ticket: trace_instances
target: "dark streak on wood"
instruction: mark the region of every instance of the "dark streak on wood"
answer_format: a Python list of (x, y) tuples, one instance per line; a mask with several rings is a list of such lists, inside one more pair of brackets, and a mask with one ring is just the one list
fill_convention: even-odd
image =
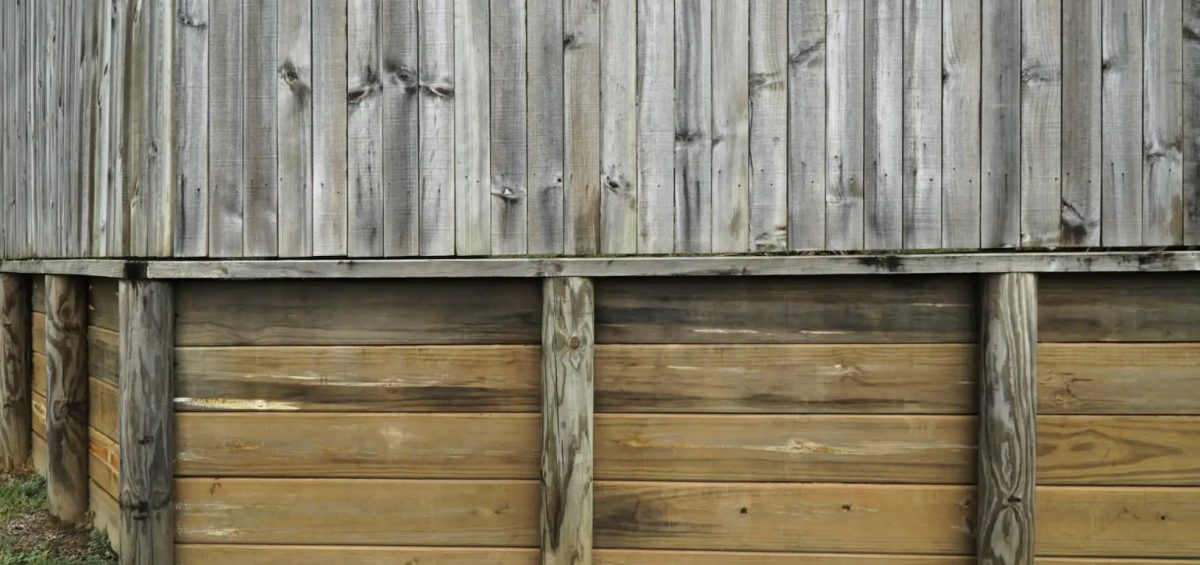
[(30, 280), (25, 275), (0, 274), (0, 471), (11, 471), (23, 466), (29, 458), (31, 445), (31, 365), (32, 361), (31, 344)]

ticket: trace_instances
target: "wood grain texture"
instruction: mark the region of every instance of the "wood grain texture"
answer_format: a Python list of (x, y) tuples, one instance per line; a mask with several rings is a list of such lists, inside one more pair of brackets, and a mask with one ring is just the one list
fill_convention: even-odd
[(30, 318), (30, 277), (21, 275), (0, 274), (0, 470), (7, 472), (16, 470), (24, 466), (30, 455), (32, 421), (31, 406), (32, 338)]
[(857, 0), (836, 0), (829, 2), (826, 50), (826, 142), (827, 146), (825, 199), (826, 205), (826, 221), (825, 248), (835, 250), (850, 250), (863, 248), (863, 88), (863, 48), (864, 2)]
[(1200, 13), (1200, 3), (1193, 0), (1187, 0), (1183, 5), (1183, 134), (1182, 148), (1183, 156), (1183, 187), (1184, 240), (1185, 244), (1192, 245), (1200, 244), (1200, 77)]
[(122, 565), (174, 563), (175, 501), (174, 475), (175, 442), (172, 385), (174, 329), (174, 299), (171, 284), (162, 282), (122, 280), (120, 284), (121, 332), (120, 420), (117, 440), (120, 445), (121, 556)]
[(1096, 246), (1100, 244), (1101, 184), (1103, 163), (1101, 150), (1102, 64), (1101, 4), (1096, 2), (1069, 2), (1062, 5), (1062, 34), (1071, 39), (1062, 43), (1063, 71), (1062, 98), (1062, 196), (1059, 243), (1064, 246)]
[(470, 0), (455, 0), (453, 22), (455, 95), (454, 100), (454, 150), (455, 254), (469, 256), (486, 255), (491, 252), (491, 198), (490, 194), (491, 156), (489, 139), (490, 115), (490, 80), (489, 3)]
[(119, 534), (120, 518), (119, 502), (113, 497), (103, 492), (94, 482), (89, 485), (89, 503), (94, 515), (92, 526), (96, 529), (104, 533), (108, 541), (109, 546), (120, 555)]
[(1043, 276), (1039, 281), (1041, 306), (1038, 323), (1042, 341), (1050, 342), (1177, 342), (1200, 341), (1200, 288), (1197, 284), (1197, 276), (1190, 273), (1171, 273), (1135, 277), (1131, 275), (1101, 275), (1077, 277), (1062, 275)]
[(1200, 415), (1200, 399), (1190, 392), (1195, 388), (1196, 366), (1200, 365), (1200, 345), (1192, 343), (1165, 344), (1127, 343), (1096, 344), (1092, 343), (1064, 344), (1039, 344), (1038, 359), (1038, 410), (1040, 414), (1155, 414)]
[(358, 347), (176, 348), (176, 409), (182, 411), (209, 411), (232, 410), (273, 411), (468, 412), (536, 412), (540, 406), (539, 391), (540, 348), (532, 346), (474, 346), (390, 347)]
[(48, 450), (47, 489), (49, 508), (53, 517), (66, 522), (79, 521), (87, 511), (88, 413), (87, 347), (86, 340), (87, 300), (86, 279), (48, 275), (46, 282), (47, 308), (46, 341), (47, 406), (46, 439)]
[(176, 539), (182, 543), (215, 543), (314, 544), (461, 545), (532, 548), (538, 545), (538, 481), (354, 480), (195, 478), (175, 481), (177, 517)]
[(178, 544), (176, 548), (177, 562), (181, 565), (200, 565), (217, 562), (241, 563), (248, 565), (322, 565), (333, 562), (349, 565), (387, 565), (397, 563), (444, 565), (536, 565), (539, 561), (538, 550), (513, 548), (417, 547), (327, 546), (297, 545), (191, 544)]
[(119, 396), (119, 389), (108, 382), (93, 377), (89, 379), (88, 385), (89, 393), (89, 425), (90, 431), (99, 432), (110, 438), (115, 438), (119, 435), (118, 428)]
[(1020, 218), (1020, 67), (1021, 60), (1020, 41), (1021, 11), (1005, 0), (984, 0), (982, 9), (981, 124), (981, 248), (1015, 247), (1019, 244)]
[(1111, 488), (1097, 487), (1040, 487), (1037, 492), (1038, 527), (1036, 549), (1039, 555), (1069, 555), (1082, 557), (1195, 558), (1200, 554), (1200, 540), (1194, 534), (1200, 527), (1200, 489), (1136, 487)]
[(599, 137), (600, 145), (599, 178), (600, 219), (599, 252), (605, 254), (633, 254), (637, 252), (638, 169), (637, 154), (637, 133), (638, 123), (636, 90), (637, 32), (637, 0), (609, 0), (600, 5), (600, 82), (602, 89), (599, 105)]
[(566, 179), (564, 190), (564, 251), (566, 255), (588, 255), (598, 253), (600, 236), (600, 194), (599, 189), (600, 149), (600, 2), (596, 0), (564, 0), (563, 5), (563, 23), (564, 171)]
[(454, 255), (455, 229), (455, 106), (454, 0), (419, 0), (419, 108), (420, 192), (419, 196), (420, 214), (419, 250), (422, 256)]
[[(89, 473), (91, 485), (98, 487), (105, 494), (114, 499), (119, 498), (119, 447), (113, 440), (93, 428), (89, 428)], [(93, 498), (89, 492), (89, 505)]]
[(938, 0), (904, 0), (904, 106), (903, 110), (904, 198), (904, 247), (912, 249), (936, 248), (941, 246), (942, 222), (942, 142), (941, 109), (942, 67), (942, 6)]
[(598, 412), (655, 412), (772, 414), (859, 413), (968, 414), (976, 411), (977, 392), (975, 384), (977, 349), (972, 344), (939, 345), (599, 345), (596, 352), (596, 406)]
[(311, 0), (277, 0), (277, 55), (278, 77), (276, 85), (276, 100), (278, 141), (278, 219), (279, 255), (283, 257), (309, 257), (313, 250), (313, 130), (312, 17)]
[(1012, 564), (1028, 564), (1034, 561), (1034, 495), (1036, 452), (1036, 391), (1037, 289), (1035, 275), (1024, 273), (987, 275), (983, 280), (980, 381), (979, 486), (977, 554), (981, 563)]
[(111, 331), (118, 331), (119, 325), (119, 310), (118, 281), (114, 279), (100, 278), (90, 278), (86, 280), (88, 285), (87, 320), (88, 325)]
[(276, 82), (278, 78), (277, 32), (278, 0), (263, 0), (243, 5), (243, 73), (244, 103), (241, 121), (244, 132), (243, 158), (245, 190), (243, 196), (243, 246), (242, 255), (250, 257), (273, 257), (278, 255), (278, 207), (279, 197), (278, 174), (278, 122)]
[(918, 277), (886, 278), (827, 277), (802, 279), (781, 277), (755, 279), (733, 278), (706, 278), (689, 281), (685, 289), (667, 279), (605, 279), (597, 285), (597, 341), (601, 343), (783, 343), (964, 342), (975, 341), (978, 329), (975, 307), (975, 285), (971, 279)]
[(237, 0), (214, 0), (210, 4), (209, 104), (208, 108), (209, 130), (209, 236), (208, 255), (215, 257), (238, 257), (243, 255), (245, 179), (244, 175), (245, 109), (244, 45), (242, 3)]
[(675, 150), (674, 181), (674, 209), (675, 251), (682, 253), (703, 253), (712, 251), (712, 173), (713, 119), (712, 30), (713, 0), (681, 0), (676, 6), (674, 27), (675, 64), (674, 77), (675, 86), (674, 127)]
[(178, 295), (177, 346), (231, 345), (506, 344), (537, 344), (540, 297), (535, 282), (514, 281), (471, 281), (433, 285), (417, 281), (377, 281), (348, 284), (312, 282), (282, 282), (270, 284), (212, 282), (181, 285)]
[(713, 142), (712, 153), (712, 251), (717, 253), (744, 252), (749, 249), (749, 165), (749, 2), (713, 2), (712, 27), (712, 48), (714, 52), (712, 74)]
[(1021, 246), (1026, 247), (1047, 247), (1057, 243), (1060, 231), (1062, 193), (1063, 83), (1062, 77), (1063, 3), (1053, 0), (1023, 0), (1021, 7), (1021, 155), (1021, 198)]
[(750, 58), (749, 65), (750, 141), (749, 222), (751, 251), (782, 251), (787, 249), (787, 145), (787, 0), (750, 3)]
[(565, 107), (563, 74), (564, 50), (563, 3), (558, 0), (526, 0), (526, 22), (533, 21), (539, 25), (527, 25), (527, 56), (528, 75), (526, 83), (528, 91), (527, 111), (529, 196), (528, 217), (528, 253), (560, 255), (564, 250), (564, 165), (564, 117)]
[(383, 136), (384, 88), (382, 62), (381, 3), (376, 0), (348, 0), (346, 8), (346, 57), (347, 77), (346, 112), (348, 216), (347, 228), (348, 248), (347, 253), (351, 256), (384, 256), (385, 212), (383, 178), (384, 167)]
[[(174, 133), (173, 158), (176, 174), (173, 187), (177, 194), (173, 255), (177, 257), (202, 257), (208, 255), (209, 193), (208, 133), (209, 119), (209, 14), (210, 2), (202, 0), (183, 0), (177, 4), (177, 13), (174, 26), (174, 51), (173, 101)], [(95, 214), (101, 226), (106, 229), (107, 212)], [(99, 206), (107, 206), (107, 198), (99, 197), (93, 202)], [(107, 236), (101, 231), (96, 240), (104, 240)], [(92, 248), (98, 252), (107, 246), (97, 246)], [(103, 181), (96, 186), (105, 186)]]
[(1174, 0), (1145, 2), (1142, 44), (1144, 68), (1143, 121), (1142, 143), (1143, 147), (1142, 194), (1144, 215), (1142, 244), (1150, 246), (1183, 244), (1183, 170), (1182, 139), (1183, 91), (1182, 2)]
[(384, 1), (380, 6), (380, 44), (382, 64), (382, 136), (383, 243), (385, 256), (416, 256), (419, 252), (420, 216), (419, 105), (420, 88), (419, 61), (419, 0)]
[(1143, 203), (1142, 199), (1143, 157), (1141, 138), (1143, 130), (1143, 59), (1142, 39), (1144, 3), (1130, 0), (1103, 0), (1101, 12), (1102, 42), (1102, 187), (1101, 243), (1106, 246), (1136, 246), (1142, 243)]
[(788, 199), (789, 250), (825, 249), (826, 231), (826, 125), (826, 2), (822, 0), (788, 0), (788, 98), (789, 102), (788, 137), (790, 141), (788, 151), (789, 186)]
[(981, 103), (982, 3), (944, 0), (942, 6), (943, 45), (942, 126), (942, 245), (949, 248), (975, 248), (980, 246), (981, 150)]
[(119, 380), (119, 333), (90, 326), (87, 331), (88, 349), (87, 354), (89, 375), (107, 382), (115, 386)]
[(674, 222), (675, 196), (674, 185), (675, 163), (674, 157), (676, 104), (675, 99), (675, 16), (677, 8), (673, 2), (643, 1), (637, 2), (636, 24), (637, 30), (636, 42), (637, 202), (637, 249), (640, 254), (664, 254), (674, 251)]
[(593, 504), (592, 479), (593, 470), (594, 304), (592, 280), (580, 278), (549, 278), (544, 281), (543, 295), (542, 350), (542, 410), (541, 481), (542, 485), (540, 534), (543, 564), (589, 564), (592, 559)]
[(902, 145), (903, 117), (903, 43), (904, 21), (902, 0), (888, 0), (866, 4), (864, 35), (864, 202), (864, 249), (898, 249), (903, 247), (903, 149)]
[(525, 1), (506, 0), (491, 3), (489, 28), (490, 38), (490, 124), (491, 168), (488, 186), (491, 221), (491, 255), (522, 255), (528, 251), (528, 215), (529, 193), (527, 153), (528, 149), (527, 34), (527, 17)]
[(339, 256), (347, 254), (348, 174), (347, 129), (348, 125), (347, 22), (347, 0), (321, 0), (312, 3), (312, 105), (313, 129), (312, 180), (313, 184), (312, 219), (313, 256)]
[(1200, 419), (1193, 417), (1149, 416), (1038, 416), (1038, 439), (1037, 475), (1039, 484), (1200, 486)]

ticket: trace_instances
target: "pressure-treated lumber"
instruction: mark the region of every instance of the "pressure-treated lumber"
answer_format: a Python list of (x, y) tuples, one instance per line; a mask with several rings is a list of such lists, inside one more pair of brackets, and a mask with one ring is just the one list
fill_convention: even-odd
[(593, 399), (594, 303), (592, 280), (583, 278), (549, 278), (543, 286), (542, 365), (542, 466), (541, 541), (543, 565), (590, 565), (592, 546)]
[(1037, 475), (1039, 484), (1084, 485), (1092, 484), (1115, 485), (1186, 486), (1200, 486), (1200, 418), (1173, 416), (1050, 416), (1038, 416), (1038, 442)]
[(88, 388), (86, 331), (87, 315), (87, 288), (85, 279), (52, 275), (46, 278), (46, 333), (47, 407), (46, 438), (48, 449), (47, 489), (50, 513), (61, 521), (72, 522), (79, 520), (88, 511), (88, 443), (87, 436), (88, 414)]
[(1038, 413), (1044, 414), (1123, 414), (1200, 415), (1200, 395), (1195, 394), (1197, 382), (1197, 368), (1200, 364), (1200, 343), (1096, 343), (1056, 344), (1042, 343), (1038, 351)]
[(1035, 275), (1024, 273), (987, 275), (983, 280), (980, 386), (979, 486), (977, 553), (981, 563), (1000, 565), (1029, 565), (1033, 563), (1034, 505), (1034, 470), (1036, 454), (1036, 382), (1037, 292)]
[(1043, 342), (1200, 342), (1200, 276), (1192, 273), (1163, 273), (1154, 275), (1112, 274), (1085, 277), (1060, 275), (1041, 277), (1039, 281), (1040, 308), (1038, 314), (1038, 326)]
[(175, 533), (175, 491), (173, 482), (175, 449), (172, 385), (174, 333), (174, 299), (171, 284), (162, 282), (125, 280), (120, 283), (121, 334), (119, 442), (121, 446), (120, 467), (121, 532), (120, 539), (122, 565), (170, 565), (174, 563), (173, 548)]
[(23, 466), (30, 455), (31, 429), (31, 371), (32, 365), (30, 300), (31, 296), (29, 277), (22, 275), (0, 274), (0, 471), (13, 471)]

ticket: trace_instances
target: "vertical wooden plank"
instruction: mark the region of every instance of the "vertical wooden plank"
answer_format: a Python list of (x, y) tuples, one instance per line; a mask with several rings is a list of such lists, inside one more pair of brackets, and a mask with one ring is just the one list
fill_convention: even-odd
[(47, 408), (46, 437), (48, 452), (47, 487), (50, 514), (59, 520), (73, 522), (82, 518), (88, 509), (88, 439), (87, 308), (87, 286), (84, 278), (49, 275), (46, 279), (46, 340)]
[(1184, 215), (1185, 245), (1200, 245), (1200, 0), (1184, 0), (1184, 42), (1183, 65), (1184, 96), (1183, 105), (1184, 126), (1183, 153)]
[(674, 79), (676, 95), (674, 111), (675, 131), (674, 167), (675, 251), (682, 253), (704, 253), (712, 250), (712, 107), (712, 0), (680, 0), (676, 2), (674, 39), (675, 53)]
[(241, 0), (212, 0), (210, 4), (209, 106), (208, 111), (210, 141), (209, 145), (210, 195), (209, 255), (213, 257), (237, 257), (243, 254), (243, 179), (244, 108), (242, 6)]
[(490, 129), (491, 163), (489, 190), (491, 213), (491, 255), (524, 255), (527, 250), (527, 212), (528, 202), (526, 129), (527, 125), (526, 66), (526, 3), (515, 0), (492, 0), (490, 20), (490, 90), (491, 120)]
[(120, 533), (121, 565), (171, 565), (174, 561), (174, 466), (175, 446), (172, 383), (174, 340), (174, 321), (172, 288), (169, 283), (159, 281), (121, 280), (119, 289), (120, 313), (120, 412), (119, 416), (121, 528)]
[[(129, 41), (129, 0), (113, 0), (111, 24), (110, 95), (111, 110), (109, 120), (109, 141), (107, 145), (106, 173), (107, 191), (107, 214), (106, 223), (107, 229), (106, 256), (123, 256), (126, 252), (126, 234), (127, 230), (125, 209), (126, 191), (124, 143), (127, 135), (127, 121), (128, 91), (125, 87), (126, 77), (130, 71), (126, 59), (130, 56)], [(36, 206), (35, 198), (30, 200), (31, 208)], [(35, 235), (31, 231), (30, 238), (31, 244)], [(206, 119), (209, 110), (205, 107)]]
[(637, 212), (638, 208), (637, 165), (637, 148), (636, 71), (637, 47), (636, 0), (609, 0), (601, 4), (600, 47), (600, 83), (603, 87), (600, 102), (600, 216), (601, 223), (600, 250), (606, 254), (632, 254), (637, 252)]
[(1008, 0), (983, 0), (981, 88), (981, 248), (1016, 247), (1019, 243), (1020, 219), (1020, 37), (1021, 9)]
[(419, 111), (420, 191), (419, 250), (421, 255), (453, 255), (455, 250), (455, 171), (455, 101), (454, 0), (419, 0), (419, 58), (420, 88)]
[(12, 23), (17, 47), (11, 54), (16, 68), (15, 97), (12, 102), (17, 158), (13, 173), (15, 181), (8, 196), (11, 205), (10, 214), (13, 224), (10, 233), (10, 256), (15, 258), (24, 257), (27, 251), (28, 209), (28, 194), (32, 188), (29, 173), (31, 162), (29, 120), (29, 94), (32, 88), (28, 53), (30, 48), (28, 26), (29, 14), (32, 9), (30, 0), (20, 0), (14, 5), (15, 11)]
[(347, 35), (347, 0), (320, 0), (312, 3), (313, 127), (313, 256), (339, 256), (347, 253)]
[(1103, 155), (1101, 229), (1101, 238), (1103, 246), (1137, 246), (1142, 244), (1142, 132), (1143, 2), (1136, 0), (1102, 0), (1102, 149)]
[(278, 233), (279, 255), (283, 257), (307, 257), (312, 255), (313, 204), (312, 167), (313, 136), (312, 41), (311, 0), (277, 0), (277, 66), (276, 101), (278, 145)]
[(278, 133), (276, 80), (277, 74), (277, 0), (260, 0), (243, 4), (243, 45), (245, 50), (243, 79), (244, 95), (244, 149), (243, 153), (244, 173), (244, 257), (272, 257), (278, 255)]
[(942, 222), (941, 181), (942, 152), (941, 148), (942, 118), (941, 100), (942, 72), (942, 45), (941, 3), (936, 0), (905, 0), (904, 61), (904, 139), (903, 143), (904, 161), (904, 248), (929, 249), (941, 247)]
[(903, 168), (903, 42), (904, 24), (902, 0), (881, 0), (866, 3), (864, 39), (864, 248), (869, 249), (898, 249), (903, 247)]
[(786, 0), (764, 0), (750, 3), (750, 93), (750, 180), (749, 185), (750, 251), (782, 251), (787, 249), (787, 7)]
[(674, 33), (675, 3), (650, 0), (637, 0), (637, 35), (636, 92), (637, 114), (637, 249), (639, 254), (665, 254), (674, 251), (674, 147), (675, 85), (674, 80), (675, 38)]
[(527, 87), (528, 181), (529, 185), (528, 206), (528, 253), (533, 254), (561, 254), (564, 250), (564, 87), (563, 74), (564, 50), (563, 5), (562, 0), (527, 0), (527, 22), (538, 23), (527, 27)]
[[(93, 24), (96, 33), (97, 67), (95, 122), (92, 128), (90, 218), (86, 218), (91, 233), (89, 257), (102, 257), (107, 254), (109, 189), (108, 174), (108, 146), (111, 124), (111, 71), (113, 67), (111, 26), (112, 0), (99, 0), (95, 7), (96, 12)], [(183, 183), (179, 182), (180, 176), (187, 167), (195, 170), (196, 160), (184, 165), (184, 153), (196, 159), (191, 150), (183, 151), (179, 150), (179, 137), (174, 140), (172, 161), (177, 163), (175, 187), (178, 213), (175, 222), (176, 227), (184, 222), (182, 211), (187, 193)], [(192, 124), (201, 123), (206, 127), (207, 100), (188, 116), (175, 115), (175, 131), (189, 131), (180, 121), (190, 119)], [(207, 81), (207, 47), (205, 43), (204, 65), (194, 70)], [(189, 8), (181, 5), (176, 25), (188, 18)], [(186, 96), (179, 91), (187, 85), (180, 84), (177, 74), (173, 87), (176, 97)], [(203, 145), (204, 156), (200, 164), (207, 172), (207, 142), (205, 133)], [(185, 246), (178, 239), (184, 228), (178, 227), (173, 252)], [(176, 55), (176, 70), (191, 61)], [(180, 42), (189, 39), (187, 32), (177, 30), (176, 39)], [(202, 244), (207, 245), (206, 232)], [(23, 206), (17, 203), (18, 210)], [(205, 195), (207, 190), (205, 178)]]
[(985, 275), (982, 293), (983, 304), (981, 344), (978, 527), (976, 538), (979, 562), (1008, 565), (1033, 565), (1035, 459), (1036, 455), (1036, 347), (1037, 341), (1036, 276), (1028, 273)]
[(545, 278), (543, 309), (542, 418), (543, 425), (541, 535), (542, 561), (543, 565), (589, 565), (592, 561), (593, 388), (594, 316), (593, 287), (590, 278)]
[(145, 156), (145, 182), (130, 198), (130, 237), (132, 254), (157, 257), (170, 256), (172, 251), (174, 206), (173, 180), (170, 176), (172, 152), (168, 149), (172, 135), (172, 111), (173, 25), (175, 13), (173, 6), (165, 3), (143, 3), (144, 13), (138, 15), (145, 20), (146, 42), (142, 48), (148, 53), (144, 84), (146, 90), (144, 111), (145, 137), (138, 150)]
[(1062, 3), (1058, 0), (1023, 0), (1021, 35), (1022, 46), (1021, 117), (1021, 245), (1025, 247), (1043, 247), (1055, 245), (1058, 240), (1061, 197), (1062, 83)]
[(942, 245), (948, 248), (978, 248), (980, 244), (980, 84), (981, 56), (981, 4), (977, 2), (961, 2), (954, 0), (943, 0), (943, 52), (942, 133), (943, 158), (942, 167)]
[[(174, 95), (174, 135), (175, 189), (177, 196), (175, 228), (174, 255), (178, 257), (206, 257), (208, 252), (208, 134), (209, 2), (202, 0), (179, 0), (176, 7), (173, 91)], [(105, 199), (97, 198), (96, 205), (107, 205)]]
[(1062, 196), (1059, 243), (1064, 246), (1100, 246), (1101, 183), (1101, 4), (1097, 2), (1067, 2), (1062, 5), (1062, 36), (1070, 39), (1062, 42), (1063, 72), (1062, 101)]
[(0, 471), (8, 472), (17, 470), (25, 466), (30, 455), (32, 422), (31, 417), (31, 285), (28, 275), (0, 274)]
[(789, 76), (788, 83), (789, 117), (788, 135), (789, 141), (789, 248), (793, 250), (821, 250), (825, 248), (825, 191), (826, 149), (825, 145), (826, 81), (826, 8), (824, 0), (789, 0)]
[(599, 44), (600, 0), (564, 0), (564, 132), (565, 146), (564, 157), (566, 180), (564, 199), (565, 228), (564, 233), (564, 250), (567, 255), (591, 255), (599, 251), (600, 209), (598, 180), (600, 168), (600, 49)]
[(413, 256), (419, 253), (419, 221), (418, 90), (418, 21), (417, 0), (385, 1), (380, 7), (380, 35), (383, 71), (383, 107), (382, 126), (384, 237), (384, 255), (389, 256)]
[(384, 222), (382, 127), (382, 91), (379, 26), (380, 6), (378, 0), (349, 0), (347, 7), (347, 70), (348, 74), (347, 113), (348, 223), (348, 251), (351, 256), (382, 256), (384, 251)]
[(1183, 19), (1182, 0), (1146, 0), (1143, 30), (1144, 65), (1143, 184), (1143, 246), (1178, 245), (1183, 244), (1183, 157), (1182, 153), (1183, 77), (1183, 35), (1180, 31)]
[(715, 55), (712, 60), (713, 132), (712, 165), (712, 251), (717, 252), (746, 252), (749, 248), (749, 5), (745, 2), (728, 2), (718, 1), (713, 3), (712, 48)]
[(490, 146), (489, 141), (490, 114), (489, 27), (489, 3), (476, 0), (456, 0), (454, 8), (454, 39), (456, 96), (455, 101), (455, 251), (457, 255), (488, 255), (491, 250)]
[(14, 71), (10, 63), (15, 48), (14, 27), (12, 14), (16, 8), (15, 1), (0, 5), (0, 70), (1, 76), (11, 77), (7, 82), (0, 84), (0, 150), (0, 202), (4, 202), (6, 206), (0, 212), (0, 258), (4, 259), (11, 258), (10, 230), (13, 224), (11, 207), (7, 205), (11, 200), (9, 194), (11, 187), (16, 183), (12, 172), (17, 168), (16, 157), (11, 139), (13, 132), (12, 114), (14, 83), (12, 83)]

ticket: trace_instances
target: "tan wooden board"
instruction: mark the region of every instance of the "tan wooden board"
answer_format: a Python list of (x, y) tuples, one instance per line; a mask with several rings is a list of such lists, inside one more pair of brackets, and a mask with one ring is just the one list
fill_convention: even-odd
[(46, 436), (46, 425), (47, 421), (46, 404), (46, 397), (35, 390), (32, 395), (32, 430), (33, 434), (40, 437), (44, 440)]
[(176, 406), (178, 410), (447, 411), (483, 411), (534, 412), (540, 410), (540, 350), (539, 346), (403, 346), (369, 347), (346, 346), (342, 347), (312, 347), (176, 348)]
[(89, 379), (89, 426), (110, 438), (116, 438), (118, 434), (119, 398), (119, 390), (109, 383), (93, 377)]
[(302, 282), (196, 282), (180, 284), (177, 294), (177, 346), (238, 345), (465, 344), (536, 344), (540, 339), (540, 288), (534, 281), (470, 280), (437, 282), (414, 280), (410, 281)]
[(1200, 488), (1107, 487), (1039, 487), (1037, 491), (1036, 550), (1039, 555), (1093, 557), (1147, 557), (1196, 558), (1200, 555), (1200, 497)]
[(32, 391), (45, 397), (47, 393), (47, 386), (46, 357), (43, 353), (34, 352), (31, 357), (32, 361), (31, 365), (32, 367)]
[(598, 343), (803, 343), (972, 342), (977, 340), (978, 329), (976, 280), (971, 277), (832, 277), (706, 278), (690, 280), (630, 278), (597, 280), (596, 288), (596, 337)]
[(31, 454), (32, 464), (35, 470), (40, 476), (45, 477), (47, 472), (48, 463), (47, 446), (44, 436), (34, 433), (31, 437)]
[(120, 553), (119, 541), (120, 523), (120, 512), (118, 500), (105, 491), (93, 481), (89, 483), (89, 503), (90, 509), (93, 514), (93, 527), (105, 535), (109, 544), (116, 552)]
[(45, 314), (41, 312), (35, 311), (31, 314), (31, 348), (34, 353), (45, 353), (46, 329), (46, 321)]
[(112, 498), (118, 498), (120, 491), (119, 479), (120, 459), (119, 447), (114, 441), (92, 427), (89, 431), (89, 462), (88, 466), (89, 476), (94, 485), (99, 487)]
[(117, 332), (97, 327), (92, 325), (88, 330), (88, 360), (90, 376), (104, 380), (116, 387), (119, 380), (119, 336)]
[(1039, 339), (1044, 342), (1169, 342), (1200, 341), (1200, 275), (1192, 273), (1148, 274), (1045, 275), (1039, 278)]
[(1200, 381), (1200, 343), (1100, 343), (1054, 344), (1043, 343), (1038, 346), (1039, 414), (1200, 414), (1200, 395), (1194, 394)]
[(35, 276), (31, 278), (31, 310), (36, 313), (41, 314), (45, 314), (45, 278), (41, 276)]
[(1200, 418), (1163, 416), (1039, 416), (1037, 422), (1037, 481), (1042, 484), (1176, 485), (1181, 486), (1200, 486)]
[(88, 324), (115, 332), (119, 331), (119, 310), (118, 281), (114, 279), (95, 277), (88, 280), (88, 300)]

